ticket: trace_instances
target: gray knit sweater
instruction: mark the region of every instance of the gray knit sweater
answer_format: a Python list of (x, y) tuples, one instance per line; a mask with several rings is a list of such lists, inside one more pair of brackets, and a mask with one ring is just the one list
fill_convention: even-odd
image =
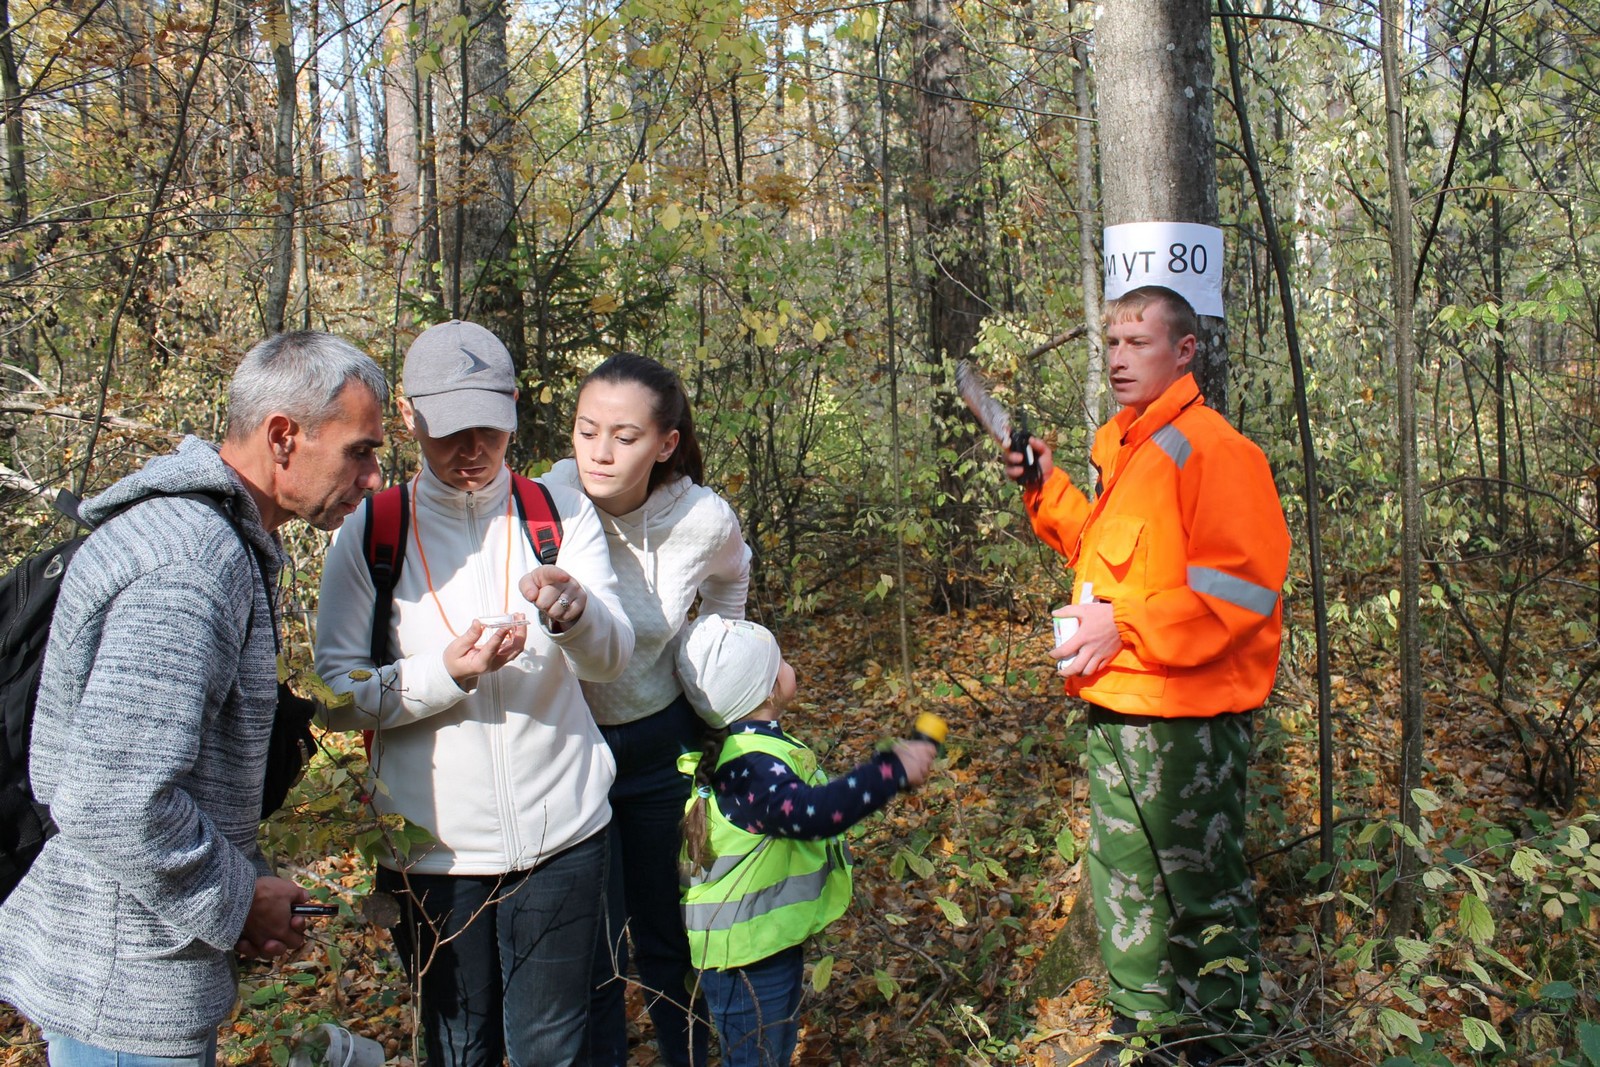
[[(267, 873), (256, 843), (263, 771), (276, 701), (275, 651), (265, 587), (233, 527), (200, 501), (158, 498), (144, 501), (106, 521), (82, 546), (64, 578), (47, 648), (29, 760), (34, 788), (61, 828), (0, 910), (0, 994), (43, 1027), (95, 1045), (137, 1054), (175, 1056), (199, 1053), (233, 1006), (236, 987), (232, 958), (261, 874)], [(273, 583), (282, 558), (276, 539), (261, 526), (258, 509), (212, 446), (193, 437), (83, 506), (91, 523), (150, 493), (206, 492), (230, 498)]]

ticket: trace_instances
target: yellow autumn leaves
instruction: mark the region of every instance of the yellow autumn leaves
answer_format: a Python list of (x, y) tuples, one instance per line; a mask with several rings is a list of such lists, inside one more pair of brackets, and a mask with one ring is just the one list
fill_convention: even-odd
[(787, 300), (779, 300), (775, 310), (769, 311), (748, 308), (741, 311), (738, 329), (740, 336), (751, 334), (756, 344), (765, 347), (773, 347), (777, 345), (781, 335), (792, 326), (803, 327), (805, 322), (810, 321), (810, 338), (814, 343), (825, 342), (833, 332), (830, 320), (826, 316), (808, 317)]

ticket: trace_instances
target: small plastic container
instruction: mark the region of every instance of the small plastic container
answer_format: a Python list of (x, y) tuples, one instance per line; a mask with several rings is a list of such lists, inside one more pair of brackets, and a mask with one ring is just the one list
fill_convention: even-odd
[(311, 1030), (303, 1032), (297, 1040), (289, 1060), (289, 1067), (382, 1067), (386, 1059), (384, 1048), (379, 1042), (357, 1034), (335, 1024), (325, 1023)]
[[(1074, 635), (1079, 627), (1079, 621), (1075, 618), (1056, 617), (1052, 614), (1053, 649), (1059, 647)], [(1093, 603), (1092, 583), (1083, 582), (1077, 604)], [(1057, 672), (1064, 674), (1077, 656), (1075, 655), (1056, 662)]]
[(527, 626), (527, 619), (520, 615), (508, 615), (478, 618), (476, 622), (484, 629), (474, 648), (483, 648), (499, 641), (506, 630)]

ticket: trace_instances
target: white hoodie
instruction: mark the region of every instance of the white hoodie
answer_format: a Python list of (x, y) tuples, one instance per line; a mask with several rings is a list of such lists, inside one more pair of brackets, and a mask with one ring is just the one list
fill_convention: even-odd
[[(597, 722), (606, 725), (619, 725), (645, 718), (668, 706), (682, 691), (673, 669), (677, 638), (698, 595), (701, 613), (714, 612), (730, 619), (744, 619), (751, 557), (733, 509), (715, 491), (681, 477), (656, 487), (640, 508), (619, 517), (598, 511), (620, 585), (622, 605), (636, 632), (635, 653), (626, 670), (615, 680), (599, 681), (585, 678), (583, 689)], [(576, 461), (569, 458), (558, 462), (545, 477), (547, 483), (583, 492)]]
[[(353, 514), (331, 546), (324, 567), (316, 641), (316, 669), (335, 691), (354, 694), (354, 705), (329, 712), (329, 725), (338, 730), (376, 729), (372, 755), (381, 785), (373, 802), (429, 830), (438, 841), (424, 852), (385, 863), (426, 874), (491, 875), (527, 869), (600, 831), (611, 821), (607, 794), (615, 776), (615, 762), (589, 714), (578, 680), (611, 681), (625, 668), (634, 647), (634, 632), (620, 605), (605, 535), (588, 497), (555, 484), (550, 488), (564, 531), (557, 561), (589, 594), (579, 622), (562, 634), (549, 633), (517, 589), (517, 580), (539, 564), (514, 509), (508, 516), (509, 471), (475, 494), (450, 488), (425, 467), (411, 485), (415, 508), (394, 603), (391, 653), (400, 658), (375, 666), (370, 649), (374, 589), (364, 556), (365, 508)], [(531, 619), (526, 649), (520, 656), (464, 693), (446, 670), (442, 650), (476, 618), (520, 611)]]

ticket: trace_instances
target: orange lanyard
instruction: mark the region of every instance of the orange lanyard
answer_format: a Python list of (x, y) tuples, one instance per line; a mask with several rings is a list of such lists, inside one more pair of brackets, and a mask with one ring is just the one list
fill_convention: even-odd
[[(460, 635), (451, 624), (435, 589), (420, 534), (420, 527), (417, 517), (417, 502), (419, 474), (414, 477), (410, 496), (411, 528), (429, 593), (446, 628), (453, 637)], [(511, 492), (515, 490), (512, 485), (508, 490), (506, 509), (507, 526), (504, 577), (504, 592), (502, 614), (509, 614), (509, 592), (511, 581), (511, 559), (513, 539), (511, 529), (512, 503)]]

